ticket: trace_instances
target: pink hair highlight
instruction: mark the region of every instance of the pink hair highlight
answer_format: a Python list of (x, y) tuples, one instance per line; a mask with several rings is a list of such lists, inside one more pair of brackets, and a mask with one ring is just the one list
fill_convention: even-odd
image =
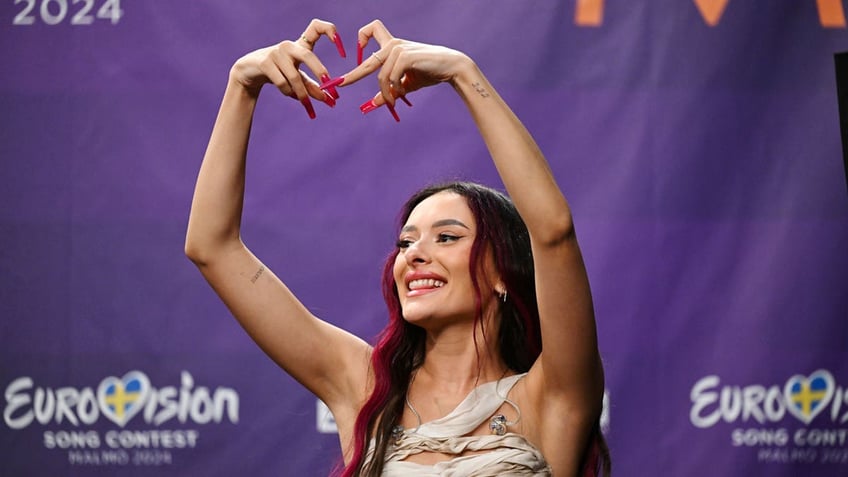
[(389, 321), (387, 325), (380, 334), (372, 352), (371, 363), (374, 374), (374, 388), (370, 396), (358, 414), (354, 427), (354, 444), (352, 461), (342, 470), (341, 477), (352, 477), (363, 467), (368, 445), (367, 439), (373, 430), (377, 415), (382, 411), (390, 392), (391, 386), (391, 366), (392, 358), (402, 343), (404, 335), (404, 323), (395, 285), (392, 270), (397, 251), (389, 255), (384, 265), (383, 276), (383, 294), (388, 307)]

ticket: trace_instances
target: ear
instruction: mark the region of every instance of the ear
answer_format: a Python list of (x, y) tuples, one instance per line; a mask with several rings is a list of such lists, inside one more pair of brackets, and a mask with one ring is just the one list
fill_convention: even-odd
[(506, 292), (506, 288), (504, 284), (501, 282), (499, 282), (495, 285), (494, 289), (495, 293), (499, 296), (503, 296)]

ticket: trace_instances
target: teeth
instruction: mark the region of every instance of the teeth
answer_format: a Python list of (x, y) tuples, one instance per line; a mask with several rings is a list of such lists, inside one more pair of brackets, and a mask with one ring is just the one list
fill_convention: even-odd
[(418, 279), (410, 282), (408, 286), (410, 290), (422, 289), (427, 288), (439, 288), (443, 286), (445, 282), (439, 280), (431, 279)]

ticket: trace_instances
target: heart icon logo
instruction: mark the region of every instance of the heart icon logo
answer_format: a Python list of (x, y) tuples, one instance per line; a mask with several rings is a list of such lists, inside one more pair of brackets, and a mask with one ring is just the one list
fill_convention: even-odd
[(102, 413), (111, 420), (122, 427), (143, 408), (150, 390), (150, 382), (146, 375), (139, 371), (131, 371), (121, 378), (113, 377), (107, 377), (100, 384), (97, 391), (98, 402)]
[(808, 424), (827, 407), (834, 393), (835, 385), (833, 376), (827, 370), (817, 370), (807, 377), (800, 375), (794, 375), (787, 380), (784, 389), (784, 395), (787, 405), (787, 410), (804, 423)]

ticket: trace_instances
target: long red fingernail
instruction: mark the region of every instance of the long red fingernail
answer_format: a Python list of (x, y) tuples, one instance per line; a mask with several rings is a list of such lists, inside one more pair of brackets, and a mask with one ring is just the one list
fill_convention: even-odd
[(357, 65), (361, 65), (363, 57), (363, 45), (361, 45), (358, 41), (357, 44)]
[[(320, 78), (323, 83), (318, 87), (328, 93), (335, 99), (339, 99), (339, 95), (334, 85), (343, 81), (343, 78), (336, 78), (336, 80), (331, 80), (328, 74), (324, 73)], [(332, 82), (337, 80), (337, 83)]]
[[(329, 79), (328, 75), (321, 75), (322, 82), (319, 86), (320, 89), (325, 89), (330, 88), (341, 85), (345, 79), (344, 77), (340, 77)], [(325, 80), (325, 76), (327, 79)]]
[(406, 95), (402, 95), (398, 97), (411, 108), (413, 106), (411, 102), (404, 96)]
[(360, 105), (360, 109), (363, 114), (367, 113), (376, 109), (380, 106), (376, 104), (376, 99), (372, 99)]
[(346, 57), (346, 53), (340, 36), (337, 31), (335, 32), (333, 37), (333, 41), (336, 45), (338, 51), (341, 57), (344, 58)]
[(325, 96), (323, 100), (329, 107), (334, 108), (336, 104), (336, 102), (332, 95), (328, 94), (330, 93), (325, 92)]
[(390, 103), (386, 103), (386, 105), (392, 115), (396, 121), (396, 122), (400, 122), (400, 119), (394, 107)]
[(316, 115), (313, 107), (309, 98), (305, 96), (305, 98), (301, 100), (301, 102), (305, 108), (310, 118), (311, 119), (315, 119)]

